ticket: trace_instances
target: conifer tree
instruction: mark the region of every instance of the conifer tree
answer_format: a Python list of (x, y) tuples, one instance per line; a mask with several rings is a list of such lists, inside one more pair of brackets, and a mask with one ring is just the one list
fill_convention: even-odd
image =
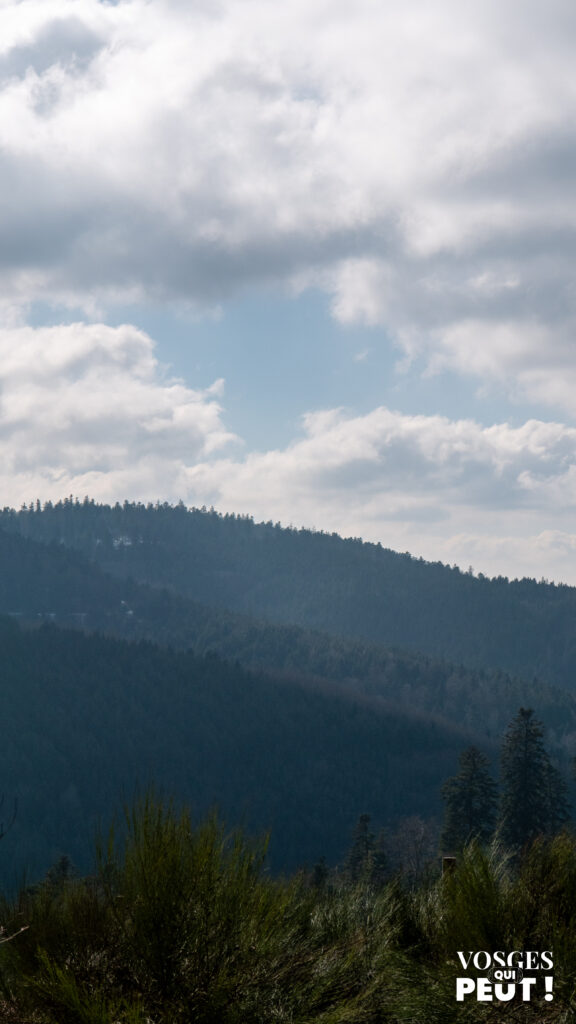
[(366, 877), (371, 867), (371, 859), (374, 848), (374, 836), (370, 829), (370, 816), (364, 813), (360, 815), (354, 831), (353, 840), (347, 861), (346, 868), (349, 879), (353, 882), (359, 881), (362, 877)]
[(445, 804), (445, 815), (441, 843), (444, 851), (453, 851), (461, 849), (467, 842), (474, 838), (483, 843), (488, 842), (494, 830), (497, 805), (497, 787), (489, 772), (489, 762), (486, 756), (472, 745), (461, 754), (459, 765), (459, 773), (444, 784), (442, 793)]
[(380, 888), (389, 880), (391, 872), (389, 859), (387, 849), (386, 835), (382, 829), (374, 843), (373, 848), (369, 855), (369, 861), (370, 881), (373, 886)]
[(318, 862), (314, 866), (311, 879), (311, 884), (314, 889), (322, 891), (325, 890), (329, 876), (329, 870), (324, 856), (322, 856)]
[(521, 708), (509, 726), (503, 742), (501, 760), (501, 776), (502, 788), (498, 834), (502, 842), (511, 849), (519, 849), (540, 834), (554, 835), (568, 818), (568, 808), (565, 785), (559, 773), (551, 763), (543, 742), (543, 727), (535, 718), (533, 710)]

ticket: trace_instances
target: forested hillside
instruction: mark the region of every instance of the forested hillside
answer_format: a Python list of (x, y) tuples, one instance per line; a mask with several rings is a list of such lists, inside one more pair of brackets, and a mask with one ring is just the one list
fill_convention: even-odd
[(19, 804), (16, 822), (1, 847), (5, 869), (39, 871), (63, 853), (85, 862), (92, 828), (138, 788), (154, 783), (201, 814), (216, 803), (229, 821), (256, 830), (272, 829), (271, 865), (288, 869), (324, 856), (333, 864), (342, 858), (358, 815), (369, 812), (376, 828), (396, 829), (400, 821), (420, 816), (440, 827), (442, 783), (454, 774), (461, 750), (474, 743), (492, 758), (494, 766), (504, 728), (520, 706), (535, 707), (555, 760), (565, 773), (576, 743), (576, 698), (571, 688), (576, 591), (527, 581), (485, 580), (355, 541), (172, 506), (108, 505), (70, 501), (3, 512), (0, 518), (0, 639), (3, 654), (2, 691), (6, 742), (0, 747), (0, 789)]
[(252, 833), (272, 829), (271, 863), (275, 869), (296, 867), (324, 856), (334, 862), (343, 855), (359, 812), (366, 809), (382, 827), (408, 814), (429, 816), (440, 812), (440, 788), (470, 737), (462, 730), (348, 690), (250, 672), (210, 655), (205, 657), (44, 626), (24, 631), (8, 619), (0, 619), (2, 730), (0, 774), (8, 815), (13, 798), (18, 800), (17, 820), (0, 847), (4, 879), (27, 868), (33, 876), (64, 853), (85, 867), (95, 825), (121, 809), (122, 800), (152, 784), (201, 813), (217, 806), (229, 822), (244, 823)]
[(247, 667), (340, 684), (362, 694), (465, 727), (480, 742), (495, 742), (519, 705), (537, 706), (549, 729), (552, 744), (569, 755), (576, 741), (576, 699), (559, 687), (546, 686), (541, 680), (515, 678), (497, 669), (473, 669), (441, 659), (304, 627), (275, 624), (244, 614), (202, 604), (167, 588), (136, 583), (132, 578), (112, 576), (80, 552), (55, 541), (46, 544), (0, 529), (0, 613), (27, 627), (45, 622), (111, 635), (131, 641), (149, 640), (171, 648), (195, 651), (198, 655), (213, 653)]
[(77, 548), (112, 574), (170, 588), (205, 604), (238, 611), (273, 621), (300, 625), (388, 646), (408, 648), (483, 669), (496, 668), (573, 689), (576, 678), (576, 589), (533, 581), (480, 578), (437, 563), (432, 564), (357, 540), (344, 540), (335, 535), (254, 523), (251, 519), (169, 505), (147, 506), (126, 503), (113, 507), (69, 500), (57, 504), (35, 505), (17, 512), (7, 509), (0, 515), (0, 525), (30, 538)]

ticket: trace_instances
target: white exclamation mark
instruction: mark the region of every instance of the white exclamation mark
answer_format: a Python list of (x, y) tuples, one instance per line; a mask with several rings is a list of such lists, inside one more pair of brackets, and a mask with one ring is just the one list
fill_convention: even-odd
[(553, 976), (546, 976), (544, 979), (545, 983), (546, 993), (543, 998), (547, 1001), (553, 1001), (553, 996), (552, 992), (553, 988)]

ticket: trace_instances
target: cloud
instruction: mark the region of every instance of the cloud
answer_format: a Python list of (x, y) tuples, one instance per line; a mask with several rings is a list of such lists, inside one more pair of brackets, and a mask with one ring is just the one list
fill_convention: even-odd
[(382, 406), (360, 416), (343, 409), (316, 410), (304, 417), (300, 435), (284, 448), (246, 453), (226, 423), (222, 381), (198, 391), (173, 378), (157, 360), (152, 339), (134, 327), (79, 323), (49, 328), (13, 327), (0, 330), (0, 480), (4, 504), (89, 495), (99, 500), (178, 500), (251, 514), (260, 519), (311, 526), (378, 541), (388, 546), (495, 574), (548, 576), (576, 582), (569, 574), (576, 538), (572, 528), (576, 506), (576, 427), (533, 419), (516, 428), (504, 423), (485, 427), (472, 420), (404, 414)]
[(372, 0), (295, 0), (283, 5), (261, 0), (122, 0), (5, 0), (0, 3), (0, 321), (0, 479), (7, 502), (87, 493), (99, 499), (169, 497), (349, 533), (487, 571), (565, 577), (576, 542), (572, 527), (576, 497), (576, 437), (573, 426), (534, 418), (517, 427), (402, 414), (383, 407), (359, 417), (342, 409), (309, 413), (300, 436), (284, 448), (241, 455), (225, 422), (220, 389), (193, 390), (159, 366), (151, 339), (133, 327), (82, 323), (38, 330), (23, 326), (28, 305), (37, 301), (103, 319), (112, 304), (178, 302), (207, 311), (241, 290), (276, 283), (292, 290), (321, 289), (338, 323), (380, 326), (402, 356), (433, 373), (456, 371), (519, 400), (548, 404), (570, 422), (576, 414), (576, 297), (572, 270), (576, 257), (574, 36), (576, 11), (571, 3), (481, 0), (373, 4)]
[(576, 503), (576, 429), (559, 424), (531, 421), (516, 429), (504, 424), (486, 428), (470, 420), (451, 421), (441, 416), (409, 416), (382, 407), (364, 416), (352, 417), (340, 409), (314, 413), (304, 418), (305, 436), (280, 451), (249, 454), (243, 462), (220, 460), (212, 466), (203, 465), (194, 471), (194, 480), (207, 484), (213, 476), (221, 496), (230, 500), (235, 489), (244, 505), (248, 496), (256, 503), (302, 497), (304, 508), (318, 501), (336, 502), (334, 514), (339, 515), (345, 504), (356, 510), (374, 498), (378, 501), (380, 518), (410, 518), (408, 506), (410, 502), (418, 520), (420, 505), (443, 507), (442, 518), (447, 517), (449, 507), (478, 509), (480, 513), (493, 509), (538, 510), (548, 507), (552, 490), (566, 512), (572, 512)]
[[(0, 81), (21, 78), (32, 72), (39, 76), (57, 66), (65, 67), (68, 73), (83, 71), (94, 58), (104, 44), (104, 37), (97, 30), (91, 17), (92, 25), (73, 14), (59, 18), (55, 13), (43, 24), (33, 13), (37, 5), (23, 5), (25, 14), (32, 14), (32, 19), (25, 18), (21, 23), (20, 42), (17, 37), (8, 46), (0, 58)], [(27, 21), (27, 31), (22, 31)]]
[(115, 4), (86, 0), (6, 0), (0, 7), (0, 118), (3, 128), (0, 162), (0, 301), (14, 305), (39, 299), (94, 310), (118, 301), (180, 301), (211, 308), (239, 289), (272, 282), (325, 289), (338, 320), (383, 325), (402, 351), (423, 356), (433, 371), (449, 366), (507, 387), (513, 396), (558, 403), (573, 415), (573, 377), (564, 374), (573, 345), (576, 310), (571, 268), (576, 254), (576, 208), (572, 184), (576, 165), (575, 94), (570, 40), (576, 16), (567, 0), (548, 5), (512, 0), (504, 8), (494, 0), (387, 3), (295, 0), (284, 7), (259, 0), (222, 0), (218, 4), (131, 0)]
[[(490, 574), (550, 576), (567, 580), (566, 543), (572, 551), (576, 537), (571, 531), (576, 505), (576, 429), (564, 425), (532, 420), (515, 429), (504, 423), (485, 428), (470, 420), (452, 421), (440, 416), (409, 416), (381, 407), (364, 416), (353, 416), (341, 410), (320, 411), (304, 418), (304, 436), (282, 450), (251, 453), (243, 459), (204, 460), (188, 470), (187, 500), (228, 510), (252, 513), (258, 518), (286, 521), (379, 541), (395, 549), (410, 550), (429, 558), (473, 566)], [(543, 519), (551, 528), (542, 531)]]
[(151, 499), (180, 497), (185, 480), (181, 478), (183, 468), (220, 450), (236, 438), (223, 426), (219, 399), (222, 389), (221, 380), (205, 391), (192, 390), (178, 380), (167, 377), (155, 357), (151, 338), (129, 325), (113, 328), (100, 324), (77, 324), (52, 328), (16, 328), (0, 330), (0, 480), (5, 502), (13, 504), (36, 497), (53, 498), (70, 493), (115, 499), (123, 494)]

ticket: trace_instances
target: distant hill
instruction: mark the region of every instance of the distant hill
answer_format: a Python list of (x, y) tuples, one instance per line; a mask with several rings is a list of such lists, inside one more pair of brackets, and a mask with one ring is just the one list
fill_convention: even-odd
[(438, 563), (430, 563), (368, 543), (310, 531), (285, 529), (271, 523), (255, 524), (251, 519), (168, 505), (147, 506), (129, 503), (113, 506), (69, 501), (0, 512), (0, 526), (38, 541), (73, 547), (111, 574), (163, 587), (207, 605), (243, 613), (274, 622), (301, 626), (390, 647), (407, 648), (471, 667), (500, 670), (574, 690), (576, 680), (576, 589), (533, 581), (478, 578)]
[(109, 574), (79, 551), (56, 542), (44, 543), (0, 529), (0, 612), (29, 627), (43, 622), (107, 634), (135, 642), (146, 640), (202, 655), (210, 653), (251, 668), (311, 681), (341, 684), (357, 694), (364, 694), (425, 715), (467, 729), (479, 743), (496, 741), (520, 705), (535, 706), (549, 728), (549, 740), (560, 750), (570, 752), (576, 740), (576, 699), (570, 693), (531, 679), (523, 680), (500, 670), (471, 669), (442, 659), (304, 627), (276, 624), (241, 613), (204, 605), (165, 587), (156, 587)]
[(576, 655), (576, 590), (529, 581), (486, 580), (360, 542), (179, 506), (106, 505), (70, 501), (1, 512), (0, 518), (0, 646), (4, 741), (0, 746), (0, 791), (20, 802), (15, 826), (0, 845), (0, 862), (8, 872), (27, 864), (32, 875), (64, 853), (85, 864), (91, 827), (108, 818), (136, 788), (154, 782), (166, 794), (191, 803), (199, 815), (216, 803), (229, 822), (258, 830), (272, 828), (272, 866), (288, 870), (324, 855), (333, 862), (342, 858), (358, 815), (367, 811), (378, 829), (410, 816), (439, 817), (441, 783), (455, 772), (460, 751), (472, 741), (496, 760), (501, 733), (520, 705), (534, 707), (547, 726), (547, 741), (562, 762), (573, 755), (576, 738), (576, 697), (573, 684)]

